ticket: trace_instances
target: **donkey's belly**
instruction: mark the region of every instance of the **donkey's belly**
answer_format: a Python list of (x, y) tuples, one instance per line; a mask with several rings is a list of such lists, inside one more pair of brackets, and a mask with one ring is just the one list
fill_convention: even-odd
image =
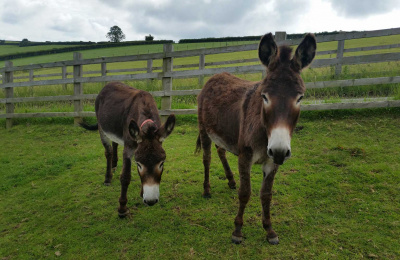
[(124, 143), (123, 139), (114, 134), (107, 132), (104, 131), (104, 133), (108, 139), (109, 138), (112, 142), (118, 143), (120, 145), (124, 145)]
[(209, 136), (212, 141), (218, 146), (236, 155), (239, 155), (238, 148), (236, 145), (232, 145), (228, 144), (225, 140), (216, 134), (214, 133), (208, 133)]

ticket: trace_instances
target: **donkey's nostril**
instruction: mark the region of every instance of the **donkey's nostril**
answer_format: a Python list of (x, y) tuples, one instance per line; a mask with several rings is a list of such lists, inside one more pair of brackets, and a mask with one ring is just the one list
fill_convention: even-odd
[(291, 156), (291, 152), (289, 149), (286, 154), (285, 158), (289, 158)]
[(273, 153), (272, 149), (268, 149), (268, 153), (267, 151), (268, 156), (272, 158), (274, 154)]
[(146, 205), (151, 206), (156, 205), (154, 204), (158, 203), (158, 199), (154, 199), (156, 200), (143, 200), (143, 201)]

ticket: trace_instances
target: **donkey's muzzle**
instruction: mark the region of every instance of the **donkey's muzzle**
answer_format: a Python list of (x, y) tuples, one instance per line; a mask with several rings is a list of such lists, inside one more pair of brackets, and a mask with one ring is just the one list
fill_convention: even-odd
[(279, 149), (274, 150), (272, 149), (268, 149), (268, 156), (273, 159), (274, 163), (280, 165), (282, 165), (283, 164), (285, 160), (289, 159), (291, 157), (291, 153), (290, 149)]
[(149, 205), (147, 206), (152, 206), (158, 202), (159, 200), (159, 184), (151, 184), (153, 185), (144, 184), (143, 187), (143, 200), (144, 204)]
[(147, 206), (152, 206), (156, 204), (158, 201), (158, 199), (153, 199), (155, 200), (143, 200), (144, 204), (149, 205)]

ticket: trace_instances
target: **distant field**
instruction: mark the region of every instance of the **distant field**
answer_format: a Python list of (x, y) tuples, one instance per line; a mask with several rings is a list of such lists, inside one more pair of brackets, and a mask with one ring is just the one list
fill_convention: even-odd
[[(99, 49), (88, 50), (80, 51), (85, 59), (94, 58), (104, 57), (121, 56), (142, 54), (151, 53), (157, 53), (163, 51), (163, 44), (155, 44), (153, 45), (142, 45), (132, 46), (118, 47)], [(20, 59), (13, 60), (14, 66), (18, 66), (22, 65), (44, 63), (66, 60), (71, 60), (73, 55), (71, 51), (70, 53), (63, 53), (50, 55), (46, 55), (26, 58)], [(202, 43), (174, 44), (174, 50), (187, 50), (203, 48), (209, 48), (225, 46), (240, 45), (252, 43), (256, 43), (257, 42), (242, 41), (238, 42), (228, 42), (206, 43)], [(4, 46), (0, 45), (0, 55), (8, 54), (14, 53), (14, 50), (9, 50), (5, 47), (19, 48), (25, 52), (29, 51), (19, 47), (13, 46)], [(28, 48), (39, 48), (30, 51), (44, 50), (42, 48), (47, 46), (38, 46), (34, 47), (25, 47)], [(0, 67), (4, 67), (4, 61), (0, 61)]]
[[(83, 57), (88, 59), (91, 58), (106, 57), (131, 55), (162, 52), (163, 47), (161, 44), (157, 45), (145, 45), (107, 48), (81, 51)], [(375, 37), (375, 38), (349, 40), (345, 42), (345, 48), (351, 48), (371, 46), (393, 44), (400, 42), (400, 35), (392, 35), (394, 36)], [(33, 64), (52, 62), (72, 59), (72, 53), (64, 53), (60, 54), (48, 55), (19, 59), (13, 61), (15, 66)], [(174, 50), (187, 50), (203, 48), (209, 48), (225, 46), (240, 45), (252, 43), (256, 43), (259, 41), (239, 41), (237, 42), (191, 43), (187, 44), (174, 43)], [(57, 48), (69, 47), (70, 46), (59, 45), (23, 47), (14, 46), (0, 45), (0, 55), (52, 49)], [(337, 45), (337, 42), (326, 42), (318, 45), (318, 51), (323, 51), (336, 49)], [(363, 54), (370, 54), (390, 52), (399, 52), (400, 48), (395, 49), (385, 50), (378, 50), (367, 52), (363, 52)], [(355, 53), (345, 53), (345, 56), (357, 55), (361, 54), (357, 52)], [(0, 67), (4, 67), (4, 61), (0, 61)], [(329, 58), (329, 54), (325, 56), (320, 56), (320, 58)]]
[[(337, 102), (344, 98), (358, 98), (391, 97), (400, 100), (400, 88), (398, 84), (341, 88), (311, 89), (306, 92), (305, 103), (312, 103), (321, 100), (328, 102)], [(339, 79), (345, 79), (399, 75), (400, 67), (400, 62), (385, 62), (370, 64), (343, 66), (341, 75)], [(108, 48), (82, 51), (83, 58), (93, 58), (119, 56), (162, 52), (163, 45), (144, 45), (135, 46)], [(15, 113), (31, 112), (47, 112), (72, 111), (71, 102), (36, 102), (34, 103), (22, 103), (16, 104)], [(65, 95), (71, 95), (73, 91), (72, 85), (64, 89), (60, 86), (49, 86), (25, 88), (15, 88), (14, 97)], [(345, 48), (350, 48), (400, 43), (400, 35), (352, 40), (346, 41)], [(302, 77), (306, 82), (315, 81), (331, 80), (335, 78), (334, 67), (326, 67), (315, 69), (305, 69), (302, 73)], [(15, 66), (21, 65), (52, 62), (72, 59), (73, 53), (65, 53), (61, 54), (49, 55), (13, 60)], [(247, 51), (243, 52), (206, 55), (206, 63), (210, 62), (257, 58), (257, 51)], [(208, 43), (174, 44), (174, 50), (183, 50), (245, 44), (257, 42), (229, 42), (227, 43)], [(191, 96), (173, 97), (172, 109), (196, 108), (196, 96)], [(173, 79), (173, 89), (196, 89), (200, 88), (197, 77), (188, 79)], [(146, 67), (146, 60), (136, 62), (130, 62), (107, 64), (107, 69), (111, 70)], [(149, 91), (161, 90), (161, 81), (155, 80), (150, 83), (137, 81), (126, 83), (135, 87)], [(101, 83), (84, 84), (84, 94), (96, 94), (105, 85)], [(176, 58), (173, 62), (174, 66), (186, 64), (198, 64), (199, 60), (198, 56), (183, 58)], [(387, 52), (399, 52), (400, 48), (352, 53), (345, 53), (344, 56), (373, 54)], [(318, 44), (318, 51), (335, 50), (338, 42), (326, 42)], [(62, 68), (44, 69), (35, 72), (34, 75), (60, 73)], [(242, 78), (255, 81), (261, 80), (261, 73), (238, 75)], [(100, 65), (88, 65), (82, 68), (86, 71), (100, 71)], [(85, 101), (85, 111), (94, 111), (92, 101)], [(154, 60), (153, 67), (161, 67), (162, 60)], [(315, 58), (334, 58), (335, 54), (318, 56)], [(232, 66), (232, 65), (207, 66), (206, 68)], [(25, 73), (14, 73), (16, 77), (29, 74)], [(257, 65), (258, 61), (241, 65)], [(0, 111), (4, 111), (5, 105), (0, 103)], [(36, 80), (55, 79), (55, 77), (34, 79)], [(0, 90), (0, 98), (4, 98), (4, 92)], [(72, 74), (72, 67), (68, 67), (67, 71)], [(100, 74), (91, 74), (86, 76), (97, 76)], [(109, 75), (121, 74), (123, 73), (109, 73)], [(4, 66), (4, 62), (0, 62), (0, 66)], [(0, 46), (0, 50), (6, 46)]]
[[(46, 50), (57, 49), (61, 48), (70, 47), (74, 45), (47, 45), (33, 46), (21, 47), (13, 45), (0, 45), (0, 55), (15, 54), (20, 53), (24, 53), (29, 52)], [(4, 66), (4, 60), (2, 64), (1, 62), (2, 66)]]

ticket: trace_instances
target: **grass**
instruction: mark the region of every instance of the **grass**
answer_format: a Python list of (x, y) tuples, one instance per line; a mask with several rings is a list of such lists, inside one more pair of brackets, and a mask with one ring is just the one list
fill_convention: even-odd
[[(153, 44), (151, 45), (137, 45), (133, 46), (117, 47), (98, 49), (80, 51), (82, 54), (84, 59), (119, 56), (133, 55), (151, 53), (158, 53), (163, 51), (163, 44)], [(40, 63), (46, 63), (65, 60), (72, 60), (72, 53), (58, 53), (60, 54), (45, 55), (18, 59), (14, 61), (14, 66), (19, 66)], [(239, 42), (221, 42), (201, 43), (173, 44), (174, 50), (177, 51), (189, 50), (203, 48), (209, 48), (256, 43), (256, 41), (241, 41)], [(42, 46), (26, 47), (22, 48), (14, 46), (0, 45), (0, 55), (23, 52), (51, 49), (55, 46)], [(0, 67), (4, 67), (4, 61), (0, 61)]]
[[(193, 155), (197, 135), (196, 116), (179, 116), (175, 132), (164, 142), (167, 153), (166, 169), (161, 186), (161, 202), (153, 207), (145, 207), (139, 198), (140, 184), (135, 170), (128, 194), (128, 205), (132, 213), (129, 219), (120, 220), (116, 213), (120, 189), (118, 178), (121, 171), (121, 161), (111, 187), (102, 186), (105, 163), (104, 152), (97, 134), (72, 126), (73, 119), (48, 118), (15, 119), (13, 129), (0, 128), (0, 259), (35, 259), (63, 257), (69, 259), (115, 258), (130, 259), (148, 259), (152, 258), (175, 259), (359, 259), (363, 258), (394, 259), (400, 258), (398, 246), (400, 212), (398, 207), (400, 200), (399, 150), (400, 140), (398, 136), (400, 108), (391, 109), (303, 112), (299, 124), (302, 128), (292, 139), (293, 157), (280, 168), (275, 181), (272, 210), (274, 227), (280, 237), (280, 246), (269, 246), (261, 225), (261, 209), (258, 196), (262, 176), (260, 166), (254, 166), (252, 172), (252, 197), (245, 214), (245, 242), (238, 246), (229, 243), (238, 204), (237, 192), (228, 189), (222, 167), (214, 149), (211, 170), (212, 197), (209, 201), (202, 198), (202, 157)], [(345, 98), (393, 97), (400, 100), (400, 84), (307, 90), (305, 102), (321, 99), (330, 102), (340, 102)], [(398, 75), (399, 61), (343, 67), (341, 79)], [(16, 104), (15, 113), (74, 111), (72, 102), (37, 102)], [(89, 58), (159, 52), (162, 45), (143, 48), (137, 46), (85, 51), (82, 57)], [(73, 94), (73, 85), (64, 89), (60, 86), (37, 86), (29, 88), (15, 88), (14, 97), (68, 95)], [(318, 69), (307, 69), (301, 74), (305, 81), (334, 80), (334, 67)], [(60, 54), (15, 60), (14, 65), (70, 60), (73, 54)], [(369, 43), (354, 40), (346, 42), (346, 48), (396, 43), (397, 36), (375, 38)], [(256, 57), (256, 51), (206, 56), (206, 62)], [(173, 97), (172, 108), (196, 108), (196, 96)], [(182, 79), (173, 81), (173, 89), (199, 89), (198, 79)], [(139, 81), (127, 83), (141, 89), (152, 91), (161, 90), (161, 81), (150, 82)], [(146, 66), (145, 61), (115, 64), (108, 64), (108, 69), (117, 69)], [(84, 84), (84, 94), (97, 93), (104, 84)], [(203, 44), (174, 45), (175, 51), (203, 47), (219, 47)], [(174, 65), (198, 63), (198, 57), (174, 59)], [(238, 182), (237, 157), (227, 156)], [(337, 43), (318, 44), (319, 51), (334, 49)], [(261, 74), (238, 75), (249, 80), (260, 80)], [(93, 102), (85, 101), (84, 111), (94, 111)], [(41, 70), (34, 74), (60, 73), (60, 70)], [(99, 70), (99, 66), (85, 66), (84, 71)], [(0, 112), (4, 113), (5, 104), (0, 104)], [(161, 66), (161, 61), (154, 61), (154, 66)], [(0, 119), (0, 126), (5, 125), (5, 119)], [(4, 92), (0, 90), (0, 98), (4, 98)]]
[(31, 46), (21, 47), (13, 45), (0, 45), (0, 55), (17, 54), (21, 53), (37, 51), (48, 50), (57, 49), (61, 48), (70, 47), (74, 45), (47, 45)]
[[(197, 134), (196, 116), (178, 116), (175, 132), (164, 142), (167, 158), (161, 188), (161, 202), (152, 207), (144, 207), (139, 196), (140, 186), (136, 170), (132, 172), (133, 179), (128, 192), (130, 218), (120, 220), (117, 211), (120, 188), (118, 178), (122, 168), (120, 161), (111, 187), (103, 186), (105, 166), (104, 152), (97, 133), (89, 132), (72, 125), (72, 119), (18, 119), (11, 130), (0, 129), (0, 198), (0, 259), (35, 259), (63, 257), (67, 259), (284, 259), (292, 258), (309, 259), (359, 259), (363, 258), (394, 259), (400, 258), (398, 243), (400, 228), (399, 150), (400, 140), (398, 136), (400, 108), (318, 112), (303, 112), (299, 124), (301, 130), (294, 134), (292, 141), (293, 157), (280, 168), (275, 180), (272, 210), (273, 225), (280, 238), (279, 246), (269, 246), (261, 222), (261, 208), (258, 196), (262, 177), (260, 166), (252, 166), (252, 196), (245, 213), (244, 233), (246, 238), (242, 245), (234, 245), (229, 241), (238, 204), (237, 192), (228, 188), (222, 166), (214, 149), (211, 167), (212, 199), (202, 199), (203, 169), (201, 155), (193, 155)], [(228, 159), (238, 182), (237, 157), (228, 154)]]
[[(397, 76), (400, 66), (400, 62), (383, 62), (381, 63), (343, 66), (340, 77), (335, 76), (335, 67), (330, 67), (311, 69), (307, 69), (302, 72), (302, 77), (306, 82), (341, 79), (349, 79), (371, 77)], [(331, 100), (334, 101), (351, 98), (392, 97), (398, 99), (399, 93), (399, 84), (384, 85), (338, 88), (315, 89), (307, 91), (306, 95), (306, 99), (312, 102), (317, 99)], [(89, 50), (82, 52), (84, 58), (91, 58), (107, 56), (119, 56), (136, 54), (141, 53), (149, 53), (160, 52), (162, 49), (162, 45), (146, 45), (142, 46), (134, 46)], [(364, 39), (359, 39), (346, 41), (346, 48), (397, 43), (400, 38), (399, 34), (393, 36), (389, 36)], [(72, 56), (71, 52), (62, 54), (50, 55), (15, 60), (13, 65), (19, 65), (35, 63), (52, 62), (62, 60), (70, 60)], [(210, 62), (253, 58), (257, 57), (257, 51), (246, 51), (244, 52), (230, 53), (211, 55), (207, 55), (206, 62)], [(36, 90), (32, 93), (32, 88), (16, 88), (14, 93), (15, 97), (27, 96), (27, 92), (36, 96), (47, 95), (53, 95), (53, 93), (59, 91), (60, 86), (46, 86), (47, 91), (43, 89), (37, 93)], [(248, 43), (252, 42), (230, 42), (228, 43), (208, 43), (186, 44), (174, 44), (174, 49), (179, 50), (216, 47), (221, 45), (234, 45)], [(139, 61), (137, 62), (128, 62), (107, 64), (107, 69), (110, 70), (132, 68), (142, 68), (146, 67), (146, 61)], [(179, 79), (174, 81), (174, 89), (196, 89), (201, 88), (198, 83), (197, 79)], [(174, 66), (186, 64), (193, 64), (198, 63), (198, 57), (174, 58)], [(161, 87), (161, 83), (157, 82), (149, 86), (139, 82), (129, 82), (129, 84), (147, 90), (159, 90)], [(318, 51), (336, 49), (337, 42), (326, 42), (318, 44)], [(85, 93), (98, 93), (102, 86), (101, 84), (85, 84)], [(34, 75), (57, 73), (61, 72), (60, 68), (36, 70)], [(260, 73), (253, 74), (239, 75), (240, 77), (251, 80), (258, 80), (262, 77)], [(88, 65), (84, 67), (84, 71), (100, 71), (100, 65)], [(358, 55), (369, 54), (382, 52), (382, 50), (377, 50), (373, 51), (356, 53)], [(194, 107), (193, 97), (183, 98), (188, 101), (188, 106)], [(153, 66), (157, 67), (161, 67), (161, 60), (154, 60)], [(28, 75), (28, 72), (16, 73), (15, 76)], [(51, 79), (55, 79), (55, 77), (39, 78), (36, 80)], [(399, 48), (387, 50), (393, 52), (399, 51)], [(0, 98), (4, 98), (4, 92), (0, 91)], [(67, 72), (72, 73), (72, 67), (68, 67)], [(345, 56), (354, 55), (354, 53), (345, 53)], [(259, 64), (257, 62), (242, 65), (250, 65)], [(206, 68), (219, 67), (225, 67), (223, 66), (209, 66)], [(316, 58), (330, 58), (325, 55)], [(0, 105), (0, 110), (4, 110), (4, 105)], [(4, 66), (4, 62), (0, 62), (0, 66)], [(180, 107), (180, 102), (175, 104)], [(0, 46), (0, 50), (6, 46)], [(15, 79), (16, 82), (21, 80)]]

